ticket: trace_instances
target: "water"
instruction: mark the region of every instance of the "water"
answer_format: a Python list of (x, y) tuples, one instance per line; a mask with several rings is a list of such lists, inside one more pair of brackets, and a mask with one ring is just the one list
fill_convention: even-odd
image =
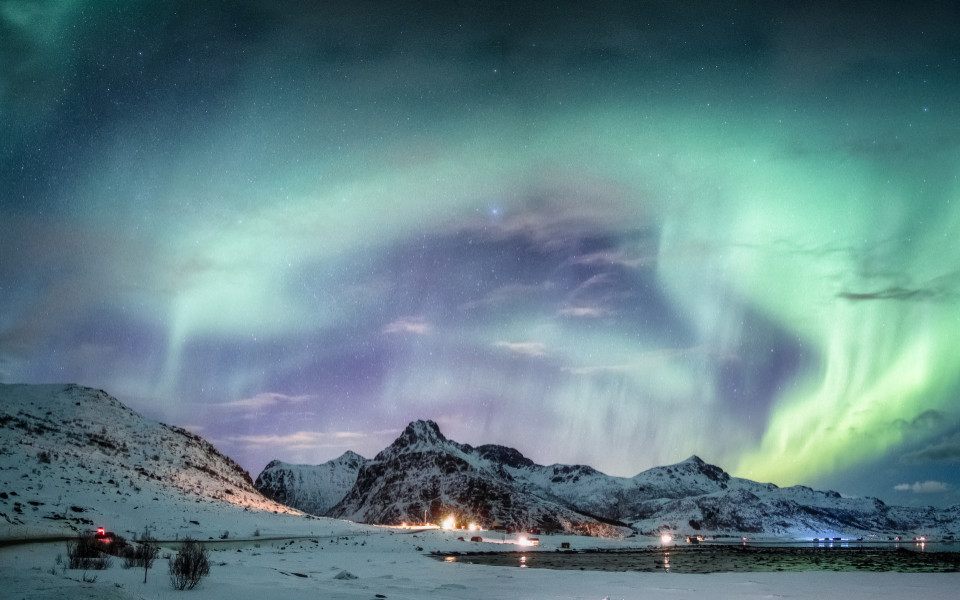
[[(449, 562), (548, 569), (688, 573), (805, 571), (944, 572), (960, 572), (960, 552), (945, 551), (942, 543), (914, 547), (912, 543), (898, 546), (892, 544), (864, 543), (854, 546), (835, 546), (804, 544), (765, 546), (734, 544), (715, 544), (696, 546), (677, 546), (632, 550), (541, 552), (499, 552), (473, 553), (437, 556)], [(956, 544), (950, 544), (949, 549), (956, 550)], [(930, 550), (933, 545), (939, 546), (936, 551)]]

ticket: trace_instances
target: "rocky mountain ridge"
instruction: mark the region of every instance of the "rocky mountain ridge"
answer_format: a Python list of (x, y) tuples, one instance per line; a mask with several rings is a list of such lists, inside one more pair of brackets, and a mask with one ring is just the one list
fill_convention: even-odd
[(329, 516), (369, 523), (394, 524), (424, 522), (440, 522), (451, 515), (461, 527), (475, 522), (486, 528), (497, 527), (514, 530), (529, 529), (606, 536), (618, 536), (630, 532), (625, 525), (584, 513), (562, 501), (538, 495), (517, 485), (510, 474), (469, 446), (447, 440), (433, 421), (416, 421), (407, 426), (397, 440), (360, 468), (356, 483), (341, 501), (327, 512)]
[(609, 476), (586, 465), (538, 465), (514, 449), (497, 445), (471, 446), (446, 439), (433, 421), (416, 421), (407, 426), (395, 442), (358, 468), (356, 484), (325, 515), (372, 523), (389, 524), (438, 520), (448, 513), (463, 521), (474, 520), (488, 526), (571, 531), (586, 530), (604, 535), (619, 533), (618, 525), (627, 525), (642, 534), (761, 535), (789, 537), (834, 537), (842, 535), (933, 535), (953, 537), (960, 528), (960, 507), (915, 509), (889, 506), (875, 498), (845, 498), (833, 491), (819, 491), (803, 486), (784, 487), (737, 478), (695, 456), (676, 464), (652, 468), (630, 478)]
[[(875, 498), (850, 498), (801, 486), (786, 488), (736, 478), (694, 456), (684, 462), (648, 470), (631, 478), (611, 477), (585, 465), (538, 465), (514, 449), (493, 445), (473, 447), (446, 439), (435, 423), (420, 420), (409, 425), (395, 442), (370, 460), (348, 452), (314, 478), (273, 477), (273, 499), (316, 501), (316, 512), (369, 523), (434, 522), (453, 514), (462, 525), (474, 520), (482, 525), (611, 536), (670, 531), (679, 534), (820, 537), (881, 535), (955, 537), (960, 529), (960, 507), (915, 509), (887, 505)], [(0, 385), (0, 526), (12, 531), (76, 531), (98, 524), (125, 534), (163, 522), (168, 531), (187, 535), (200, 530), (199, 522), (228, 523), (234, 516), (297, 511), (261, 495), (242, 468), (194, 433), (145, 419), (103, 391), (71, 385)], [(274, 463), (266, 469), (281, 470), (285, 465)], [(258, 479), (261, 486), (269, 479), (263, 472)]]

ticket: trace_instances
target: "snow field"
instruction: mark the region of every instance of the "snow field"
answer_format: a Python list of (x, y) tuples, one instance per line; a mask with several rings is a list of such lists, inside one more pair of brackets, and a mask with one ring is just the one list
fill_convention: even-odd
[[(87, 577), (97, 576), (94, 583), (82, 583), (83, 571), (48, 572), (56, 567), (56, 555), (65, 553), (63, 543), (10, 546), (0, 549), (0, 578), (14, 595), (4, 597), (24, 600), (94, 598), (152, 598), (163, 600), (193, 596), (210, 600), (313, 599), (317, 598), (414, 600), (428, 598), (458, 600), (494, 598), (543, 599), (684, 599), (688, 598), (743, 599), (840, 597), (846, 600), (900, 598), (955, 599), (960, 579), (958, 574), (849, 573), (763, 573), (696, 575), (657, 573), (613, 573), (491, 567), (437, 561), (412, 546), (424, 537), (404, 539), (389, 532), (373, 532), (365, 536), (309, 539), (232, 542), (214, 544), (210, 551), (211, 572), (193, 592), (177, 592), (170, 588), (165, 560), (157, 560), (144, 585), (142, 569), (123, 570), (117, 561), (108, 570), (85, 573)], [(449, 547), (455, 544), (445, 539), (431, 540), (428, 535), (427, 547)], [(170, 553), (174, 546), (164, 543), (162, 553)]]

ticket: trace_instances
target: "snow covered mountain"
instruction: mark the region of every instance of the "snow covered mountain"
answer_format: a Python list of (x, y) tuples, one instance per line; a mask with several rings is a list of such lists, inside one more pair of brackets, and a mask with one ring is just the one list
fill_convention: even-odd
[[(789, 593), (811, 598), (826, 589), (839, 596), (896, 598), (908, 594), (947, 599), (955, 596), (954, 580), (924, 573), (830, 573), (829, 583), (807, 573), (732, 573), (718, 578), (673, 572), (667, 579), (643, 573), (608, 573), (574, 570), (526, 569), (517, 577), (509, 569), (442, 562), (424, 556), (428, 553), (519, 549), (519, 536), (483, 535), (482, 545), (458, 540), (464, 531), (402, 531), (298, 514), (255, 493), (241, 468), (191, 433), (143, 419), (103, 392), (75, 386), (0, 385), (0, 542), (0, 582), (18, 598), (171, 598), (171, 591), (160, 560), (145, 584), (141, 570), (112, 567), (92, 574), (60, 567), (64, 546), (59, 538), (93, 526), (104, 526), (131, 540), (146, 527), (162, 541), (164, 555), (172, 553), (183, 536), (218, 542), (209, 544), (213, 568), (197, 594), (204, 598), (237, 600), (264, 596), (354, 598), (386, 597), (399, 600), (427, 598), (598, 597), (638, 598), (662, 595), (708, 596), (712, 598), (768, 598)], [(471, 462), (505, 472), (534, 464), (514, 450), (495, 446), (474, 448), (447, 443)], [(565, 543), (589, 553), (592, 549), (644, 549), (655, 541), (649, 538), (604, 540), (541, 536), (541, 550), (559, 550)], [(603, 481), (588, 468), (555, 466), (541, 468), (572, 490), (585, 483)], [(416, 452), (432, 453), (431, 444), (418, 436)], [(889, 508), (890, 519), (904, 518), (897, 508)], [(513, 485), (534, 490), (532, 483), (514, 480)], [(46, 538), (48, 543), (7, 544)], [(229, 544), (216, 540), (229, 530)]]
[(265, 496), (288, 506), (313, 515), (323, 515), (342, 499), (352, 488), (356, 482), (359, 471), (366, 462), (365, 458), (351, 451), (347, 451), (339, 457), (320, 465), (307, 465), (291, 464), (276, 460), (270, 462), (256, 479), (255, 488)]
[[(368, 523), (437, 522), (452, 513), (463, 525), (473, 520), (488, 527), (497, 523), (507, 528), (607, 535), (629, 534), (624, 522), (640, 533), (817, 537), (880, 535), (955, 537), (960, 529), (960, 505), (945, 509), (892, 507), (874, 498), (843, 498), (838, 493), (799, 486), (784, 488), (734, 477), (694, 456), (678, 464), (650, 469), (631, 478), (611, 477), (584, 465), (537, 465), (512, 448), (492, 445), (473, 447), (446, 439), (433, 421), (412, 422), (396, 441), (370, 461), (351, 452), (318, 468), (272, 462), (257, 481), (273, 498), (318, 514), (331, 505), (326, 514)], [(71, 532), (102, 524), (122, 534), (160, 528), (176, 535), (193, 535), (224, 523), (252, 522), (274, 513), (301, 513), (260, 494), (242, 468), (194, 433), (145, 419), (102, 391), (70, 385), (0, 385), (0, 527), (12, 532)]]
[(732, 477), (720, 468), (693, 456), (677, 464), (652, 468), (631, 478), (610, 477), (589, 467), (557, 465), (544, 467), (530, 463), (516, 467), (505, 467), (516, 479), (525, 481), (579, 508), (604, 517), (628, 522), (640, 533), (655, 534), (670, 531), (681, 534), (732, 535), (746, 534), (791, 537), (811, 537), (878, 534), (907, 536), (922, 535), (955, 536), (960, 527), (958, 506), (946, 510), (891, 507), (876, 498), (845, 498), (833, 491), (819, 491), (803, 486), (781, 488), (773, 484)]
[(145, 419), (103, 391), (71, 385), (0, 385), (0, 524), (11, 531), (70, 533), (101, 524), (123, 535), (149, 527), (169, 529), (171, 515), (177, 515), (185, 534), (196, 530), (200, 522), (223, 521), (230, 515), (250, 511), (296, 513), (292, 509), (268, 499), (255, 490), (248, 474), (235, 462), (219, 453), (212, 445), (191, 432)]
[(397, 524), (404, 522), (439, 522), (452, 515), (462, 527), (474, 522), (485, 528), (500, 526), (512, 530), (529, 529), (606, 536), (617, 536), (629, 531), (626, 527), (587, 514), (559, 500), (547, 498), (528, 490), (505, 470), (501, 462), (492, 461), (479, 450), (446, 439), (433, 421), (415, 421), (391, 445), (361, 467), (355, 485), (343, 499), (326, 514), (330, 516), (370, 523)]
[[(436, 522), (448, 513), (489, 526), (494, 521), (511, 528), (582, 530), (586, 523), (629, 523), (635, 531), (646, 534), (672, 532), (682, 535), (751, 535), (814, 537), (847, 535), (956, 536), (960, 528), (960, 506), (942, 510), (892, 507), (875, 498), (844, 498), (834, 491), (817, 491), (801, 485), (785, 488), (735, 477), (695, 456), (677, 464), (652, 468), (631, 478), (609, 476), (586, 465), (538, 465), (514, 449), (496, 445), (473, 447), (447, 440), (432, 420), (412, 422), (394, 443), (360, 468), (354, 488), (326, 514), (363, 522), (387, 524), (428, 520)], [(304, 498), (311, 493), (300, 479), (294, 493)], [(283, 491), (272, 491), (272, 497), (279, 499)], [(320, 478), (316, 485), (326, 485)]]

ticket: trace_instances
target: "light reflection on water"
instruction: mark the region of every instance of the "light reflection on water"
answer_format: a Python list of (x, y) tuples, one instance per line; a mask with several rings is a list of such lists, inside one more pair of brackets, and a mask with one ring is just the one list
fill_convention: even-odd
[(827, 571), (960, 572), (960, 546), (955, 542), (915, 542), (911, 541), (898, 543), (824, 543), (800, 542), (779, 545), (767, 544), (746, 545), (740, 542), (626, 550), (605, 550), (518, 552), (479, 552), (443, 557), (446, 562), (529, 568), (679, 573), (755, 572), (760, 571)]
[(815, 540), (760, 540), (746, 539), (742, 541), (709, 540), (697, 545), (681, 544), (677, 548), (739, 546), (757, 548), (808, 548), (831, 549), (902, 549), (914, 551), (941, 552), (960, 552), (960, 541), (950, 540), (923, 540), (903, 539), (899, 541), (883, 539), (866, 539), (862, 540), (852, 539), (834, 540), (827, 538)]
[(899, 541), (877, 540), (844, 540), (840, 541), (824, 540), (791, 544), (761, 543), (752, 543), (748, 545), (759, 547), (799, 547), (822, 548), (876, 548), (903, 549), (924, 552), (960, 552), (960, 542), (954, 541), (922, 540), (903, 540)]

